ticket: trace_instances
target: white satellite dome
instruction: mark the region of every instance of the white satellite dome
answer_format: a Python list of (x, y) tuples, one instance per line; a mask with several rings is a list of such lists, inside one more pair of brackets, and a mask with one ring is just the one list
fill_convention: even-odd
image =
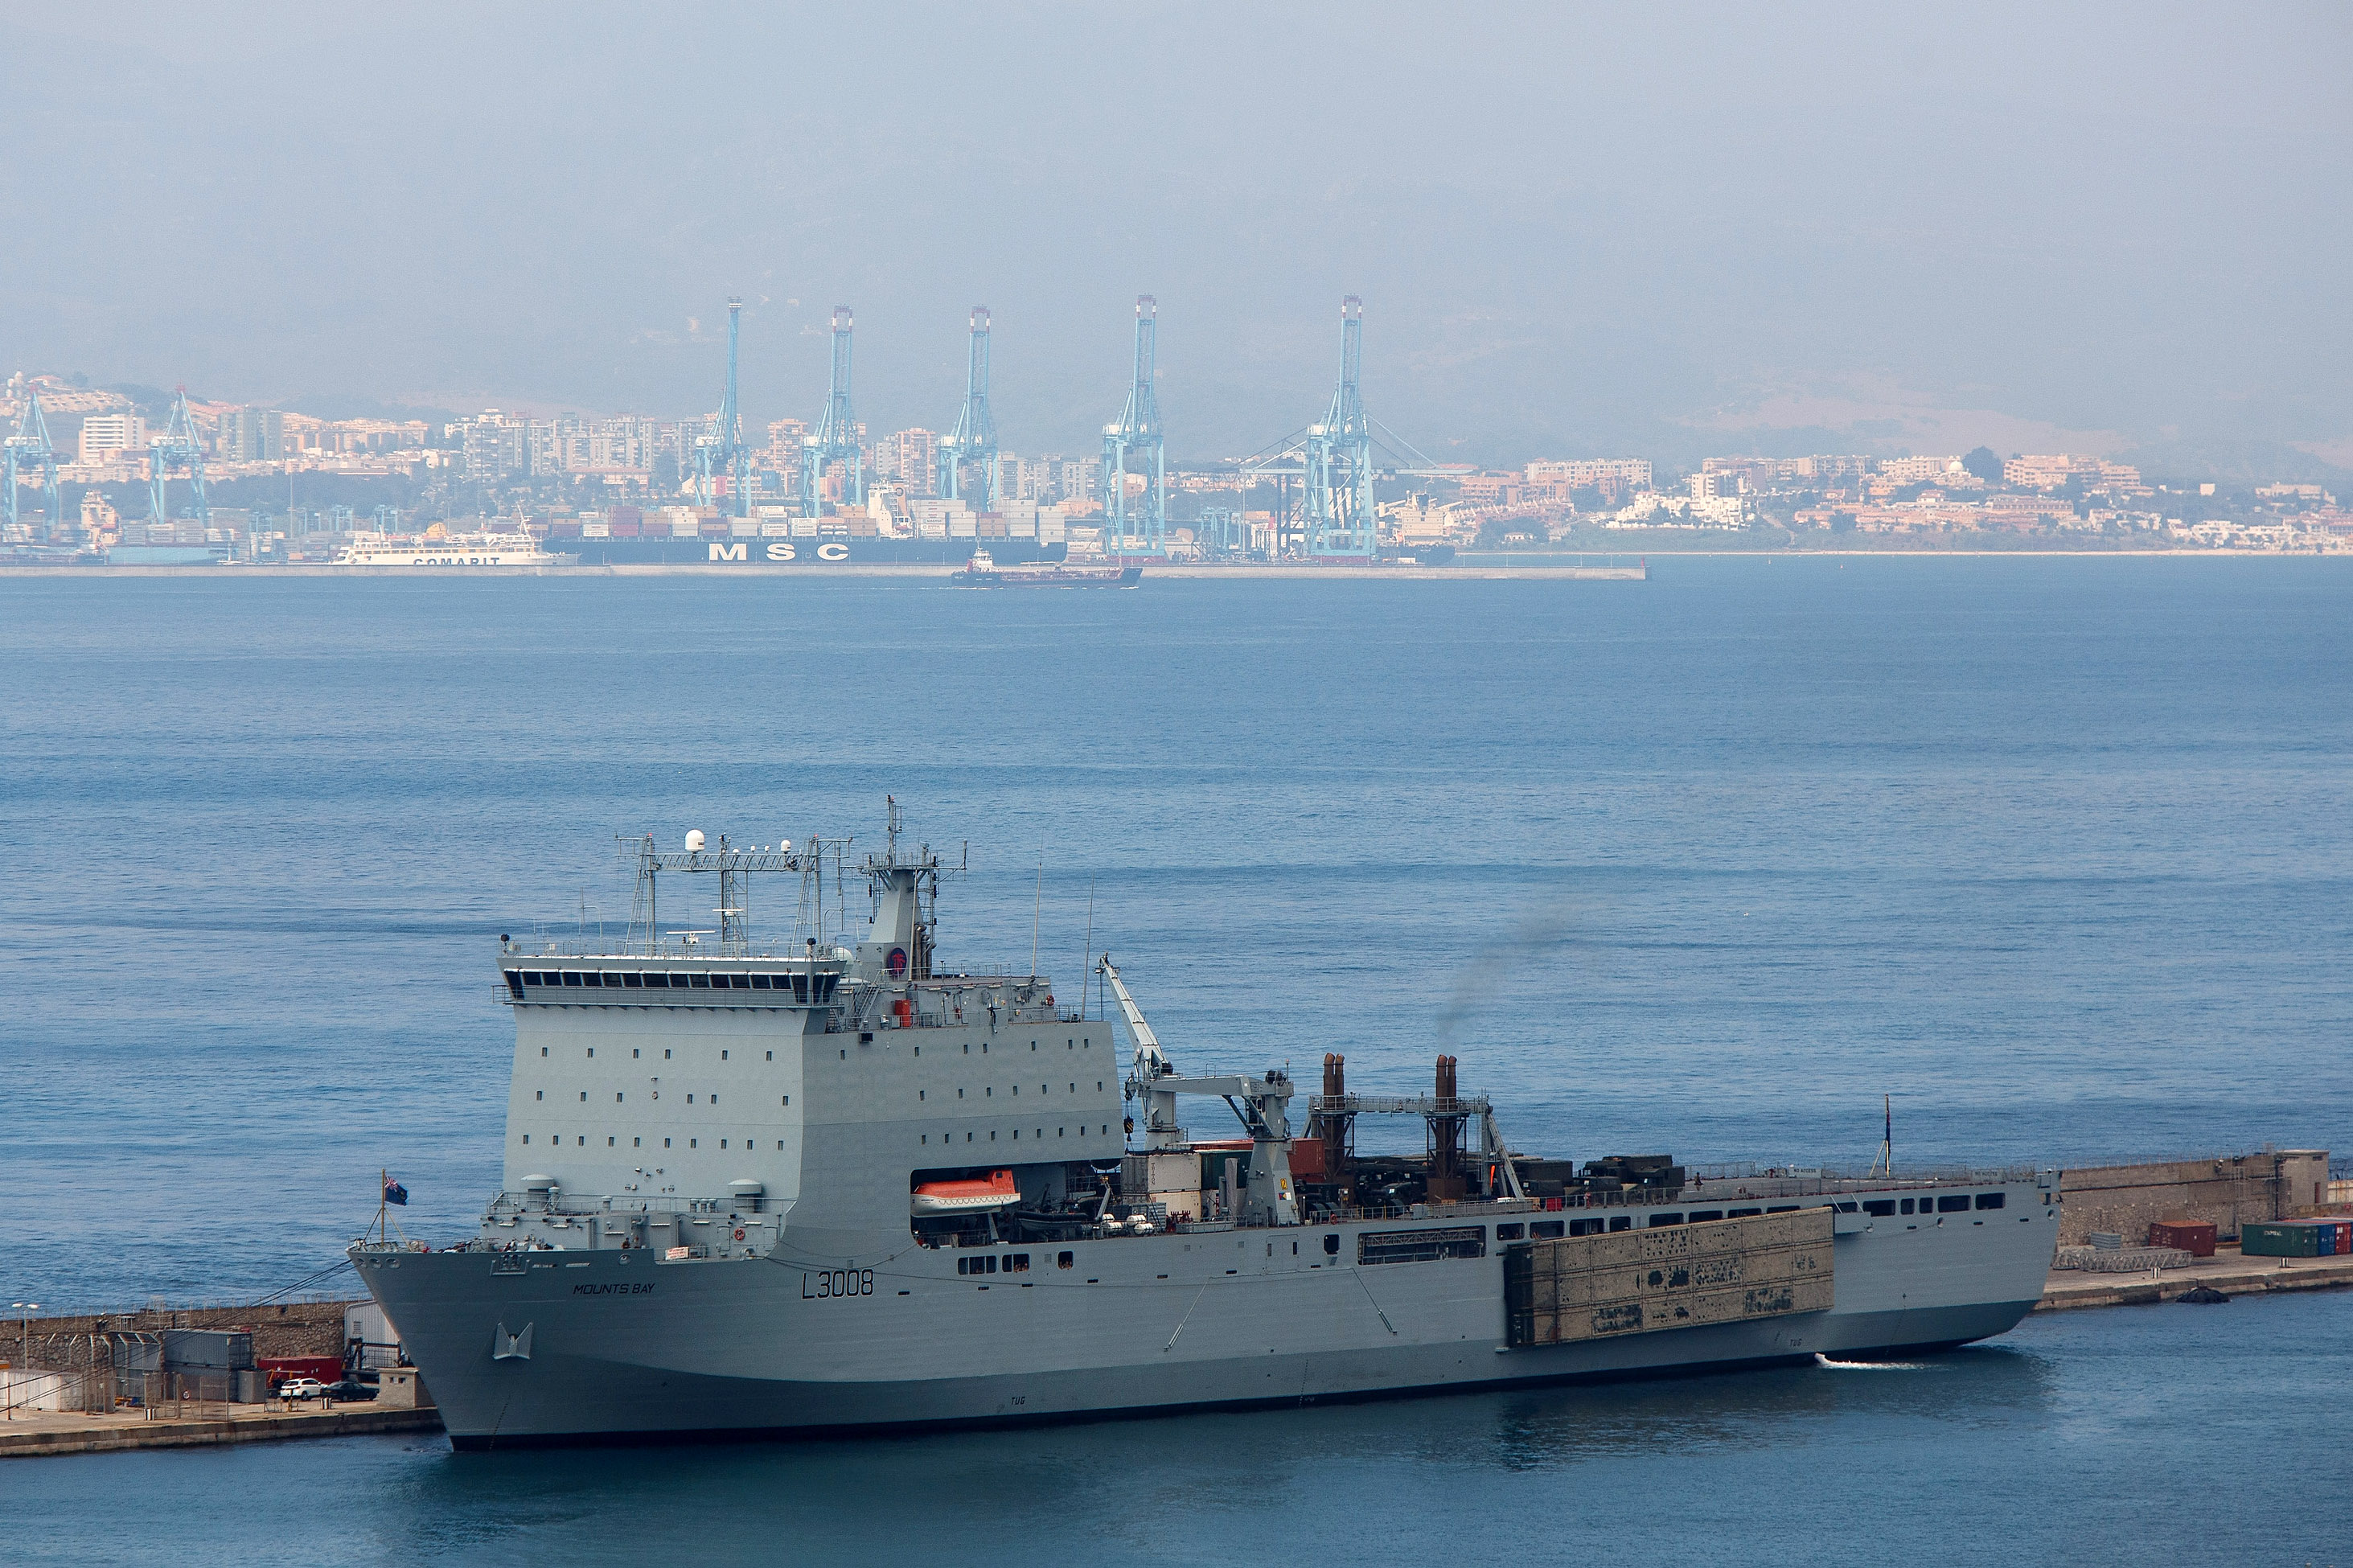
[(705, 844), (705, 837), (702, 830), (689, 830), (685, 837), (685, 848), (690, 853), (696, 853), (702, 851)]

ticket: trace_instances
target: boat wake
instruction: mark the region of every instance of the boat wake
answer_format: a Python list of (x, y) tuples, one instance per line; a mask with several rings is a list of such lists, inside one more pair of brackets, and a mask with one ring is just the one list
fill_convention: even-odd
[(1877, 1371), (1894, 1371), (1925, 1370), (1925, 1363), (1882, 1362), (1861, 1362), (1834, 1360), (1818, 1352), (1813, 1356), (1819, 1367), (1834, 1370)]

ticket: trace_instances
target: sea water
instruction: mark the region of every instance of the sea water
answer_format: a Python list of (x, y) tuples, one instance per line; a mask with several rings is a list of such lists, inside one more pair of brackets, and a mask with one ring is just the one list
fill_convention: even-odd
[[(257, 1295), (311, 1277), (374, 1215), (379, 1171), (407, 1185), (409, 1235), (455, 1238), (497, 1185), (512, 1027), (495, 991), (497, 937), (617, 935), (631, 912), (620, 838), (855, 837), (850, 859), (880, 846), (886, 792), (919, 837), (970, 869), (943, 888), (942, 966), (1039, 968), (1077, 999), (1088, 945), (1113, 954), (1180, 1066), (1251, 1069), (1283, 1062), (1312, 1089), (1332, 1050), (1360, 1091), (1424, 1091), (1442, 1050), (1526, 1152), (1866, 1164), (1892, 1099), (1897, 1164), (2084, 1163), (2260, 1146), (2353, 1147), (2344, 1050), (2353, 1011), (2353, 563), (2333, 560), (1884, 559), (1665, 559), (1647, 584), (1154, 581), (1131, 593), (973, 592), (902, 581), (778, 576), (403, 580), (218, 576), (0, 581), (0, 823), (4, 823), (0, 1291), (57, 1310)], [(1283, 1487), (1456, 1509), (1461, 1542), (1654, 1507), (1733, 1506), (1643, 1458), (1768, 1451), (1782, 1405), (1827, 1468), (1742, 1465), (1751, 1498), (1857, 1548), (1941, 1491), (2058, 1502), (2026, 1456), (2099, 1436), (2097, 1369), (2190, 1327), (2126, 1328), (2036, 1325), (1918, 1376), (1823, 1369), (1645, 1389), (1438, 1402), (1250, 1420), (732, 1458), (677, 1476), (766, 1476), (744, 1500), (824, 1511), (828, 1466), (955, 1477), (961, 1500), (1002, 1459), (1005, 1505), (948, 1556), (1008, 1555), (1080, 1485), (1111, 1557), (1176, 1556), (1277, 1499), (1235, 1486), (1234, 1454), (1291, 1453)], [(415, 1489), (449, 1551), (563, 1542), (565, 1461), (451, 1462), (423, 1443), (104, 1461)], [(2252, 1355), (2292, 1323), (2348, 1325), (2340, 1300), (2214, 1309), (2215, 1355)], [(790, 931), (798, 886), (754, 881), (754, 933)], [(664, 927), (712, 925), (709, 893), (664, 879)], [(2080, 1552), (2106, 1524), (2011, 1537), (2018, 1554)], [(2138, 1483), (2072, 1503), (2105, 1521), (2147, 1510)], [(1618, 1557), (1671, 1554), (1662, 1537), (1599, 1532)], [(1600, 1491), (1519, 1491), (1521, 1473), (1589, 1479)], [(849, 1500), (815, 1537), (854, 1540)], [(520, 1515), (498, 1475), (533, 1479)]]

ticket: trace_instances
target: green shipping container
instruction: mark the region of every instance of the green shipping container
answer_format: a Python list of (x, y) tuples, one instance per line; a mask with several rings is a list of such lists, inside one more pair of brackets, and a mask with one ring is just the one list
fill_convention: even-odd
[(2286, 1222), (2251, 1222), (2241, 1225), (2242, 1256), (2306, 1258), (2322, 1256), (2323, 1238), (2318, 1226), (2308, 1223)]

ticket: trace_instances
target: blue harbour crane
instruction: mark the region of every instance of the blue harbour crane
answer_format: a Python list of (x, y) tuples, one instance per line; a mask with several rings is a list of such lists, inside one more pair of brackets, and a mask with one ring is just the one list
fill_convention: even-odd
[[(1288, 537), (1309, 557), (1372, 559), (1377, 552), (1377, 519), (1374, 487), (1377, 477), (1444, 472), (1430, 458), (1369, 416), (1361, 396), (1362, 303), (1352, 294), (1342, 301), (1342, 347), (1339, 383), (1322, 419), (1242, 462), (1240, 472), (1246, 480), (1271, 480), (1287, 491), (1290, 479), (1299, 480), (1300, 511), (1295, 525), (1285, 509), (1277, 519), (1278, 553)], [(1375, 446), (1378, 445), (1391, 460), (1386, 468), (1377, 467)]]
[(1359, 390), (1362, 321), (1361, 299), (1350, 294), (1342, 303), (1342, 349), (1339, 384), (1322, 423), (1309, 427), (1303, 452), (1303, 522), (1310, 556), (1374, 556), (1377, 534), (1373, 487), (1372, 437)]
[(803, 496), (807, 516), (817, 517), (822, 513), (821, 480), (834, 461), (845, 463), (844, 504), (864, 504), (863, 458), (851, 404), (851, 309), (843, 304), (833, 310), (831, 360), (828, 401), (817, 426), (804, 450)]
[(963, 499), (961, 468), (965, 463), (981, 464), (983, 509), (994, 510), (1001, 498), (997, 433), (988, 402), (990, 313), (986, 305), (976, 305), (971, 311), (966, 397), (952, 432), (940, 442), (940, 494), (946, 499)]
[(697, 505), (708, 508), (713, 504), (714, 475), (722, 471), (729, 476), (737, 517), (749, 516), (749, 451), (744, 440), (738, 396), (738, 351), (741, 298), (729, 299), (727, 371), (720, 409), (709, 419), (705, 432), (695, 440)]
[[(1166, 510), (1164, 434), (1154, 384), (1156, 344), (1156, 300), (1146, 294), (1136, 300), (1133, 382), (1120, 419), (1105, 426), (1102, 479), (1104, 489), (1106, 552), (1113, 555), (1166, 553)], [(1131, 457), (1140, 458), (1146, 485), (1138, 505), (1131, 510), (1126, 486)]]
[(48, 433), (37, 388), (28, 388), (26, 405), (20, 414), (16, 432), (5, 441), (5, 521), (12, 534), (20, 525), (19, 493), (20, 473), (24, 468), (37, 467), (42, 471), (47, 542), (62, 542), (66, 536), (60, 505), (57, 453)]
[(203, 463), (204, 444), (194, 425), (184, 387), (177, 388), (164, 434), (150, 441), (150, 522), (169, 521), (167, 487), (172, 469), (184, 465), (187, 468), (191, 485), (193, 517), (201, 525), (210, 524)]

